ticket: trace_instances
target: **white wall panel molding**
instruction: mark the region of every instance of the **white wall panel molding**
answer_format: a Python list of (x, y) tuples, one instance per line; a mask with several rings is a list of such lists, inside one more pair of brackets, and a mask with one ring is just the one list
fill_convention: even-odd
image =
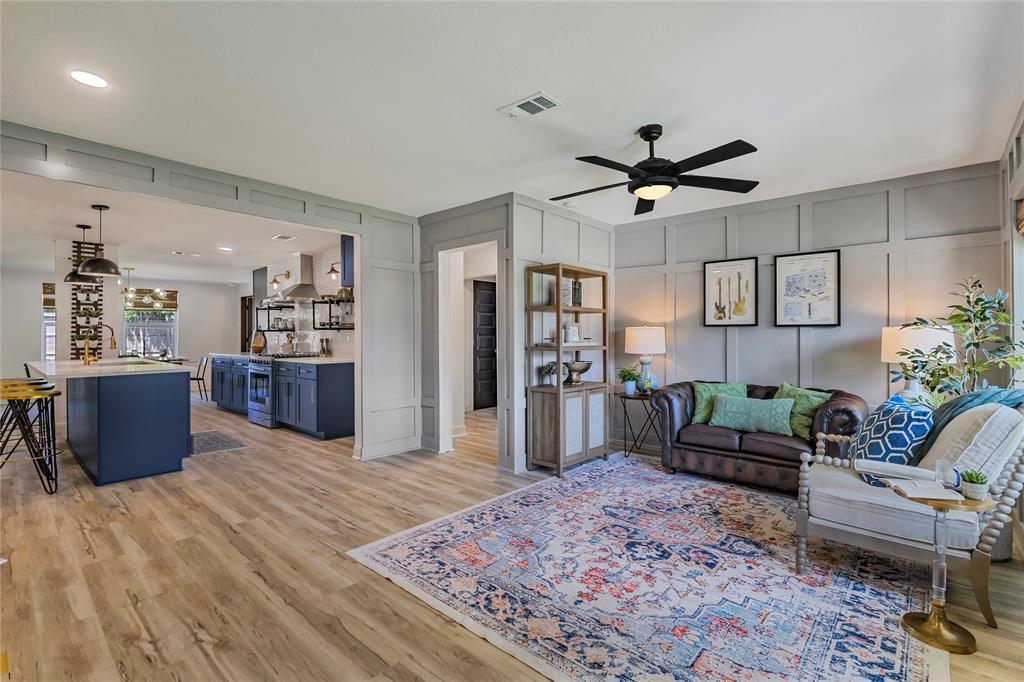
[[(419, 256), (419, 228), (416, 218), (395, 212), (220, 172), (4, 121), (0, 123), (0, 167), (6, 170), (146, 195), (351, 234), (359, 236), (360, 320), (357, 332), (360, 336), (361, 359), (357, 366), (357, 428), (355, 456), (369, 458), (417, 448), (421, 439), (419, 409), (420, 376), (419, 365), (421, 326), (419, 279), (416, 268)], [(389, 396), (381, 394), (399, 388), (406, 405), (387, 407)], [(394, 378), (394, 385), (381, 384), (382, 377)], [(388, 423), (388, 412), (394, 412), (396, 426)], [(393, 434), (411, 431), (413, 435), (396, 438)]]
[[(756, 383), (794, 382), (801, 385), (854, 390), (875, 405), (890, 393), (886, 366), (878, 360), (880, 328), (921, 315), (938, 314), (952, 301), (947, 293), (958, 279), (978, 273), (989, 289), (1008, 286), (1003, 259), (1006, 237), (993, 223), (997, 216), (998, 165), (989, 163), (677, 216), (616, 226), (614, 285), (617, 314), (614, 321), (615, 363), (618, 367), (636, 360), (622, 353), (622, 329), (655, 299), (665, 308), (669, 352), (659, 375), (673, 381), (699, 378)], [(841, 249), (843, 324), (837, 328), (774, 328), (774, 254), (833, 248)], [(755, 328), (710, 328), (702, 326), (702, 282), (704, 261), (748, 256), (759, 257), (759, 326)], [(937, 187), (956, 200), (957, 209), (929, 211), (923, 202)], [(666, 260), (642, 247), (645, 238), (664, 230)], [(614, 434), (621, 434), (621, 409), (614, 410)], [(918, 224), (908, 240), (907, 215)], [(907, 194), (916, 205), (907, 207)]]

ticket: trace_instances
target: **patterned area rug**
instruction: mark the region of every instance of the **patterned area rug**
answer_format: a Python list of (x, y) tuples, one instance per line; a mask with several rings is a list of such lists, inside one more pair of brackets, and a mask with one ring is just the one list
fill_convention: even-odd
[(928, 568), (814, 540), (809, 547), (810, 570), (800, 577), (794, 573), (794, 498), (681, 474), (671, 475), (643, 460), (615, 458), (582, 466), (565, 479), (550, 479), (355, 550), (348, 554), (552, 679), (610, 680), (828, 680), (915, 681), (949, 679), (948, 656), (913, 641), (899, 626), (902, 612), (922, 609), (928, 600)]
[(246, 443), (241, 442), (230, 437), (219, 431), (206, 431), (191, 434), (192, 442), (192, 455), (197, 455), (215, 452), (238, 449), (248, 447)]

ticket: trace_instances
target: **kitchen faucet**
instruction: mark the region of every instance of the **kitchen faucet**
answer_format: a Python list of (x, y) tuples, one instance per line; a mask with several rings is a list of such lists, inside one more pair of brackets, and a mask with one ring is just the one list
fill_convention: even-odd
[(101, 322), (99, 326), (105, 327), (110, 330), (110, 349), (115, 350), (117, 349), (117, 345), (115, 335), (113, 328), (109, 325)]

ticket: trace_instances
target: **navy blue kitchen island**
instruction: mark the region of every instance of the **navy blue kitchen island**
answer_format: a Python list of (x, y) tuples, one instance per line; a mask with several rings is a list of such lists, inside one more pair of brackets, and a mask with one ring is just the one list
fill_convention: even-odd
[(29, 363), (33, 371), (53, 381), (66, 381), (67, 440), (74, 457), (95, 485), (102, 485), (182, 470), (182, 459), (190, 454), (190, 369), (175, 365), (139, 359), (100, 360), (87, 366), (75, 361)]

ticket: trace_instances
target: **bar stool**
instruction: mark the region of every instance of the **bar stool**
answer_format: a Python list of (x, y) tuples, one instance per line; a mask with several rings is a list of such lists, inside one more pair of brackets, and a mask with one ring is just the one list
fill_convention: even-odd
[[(44, 491), (48, 494), (55, 494), (58, 486), (58, 450), (56, 442), (54, 399), (62, 393), (44, 380), (28, 379), (0, 380), (0, 399), (7, 401), (4, 411), (0, 418), (0, 469), (8, 462), (23, 461), (32, 461)], [(14, 454), (27, 453), (27, 457), (15, 458)]]

